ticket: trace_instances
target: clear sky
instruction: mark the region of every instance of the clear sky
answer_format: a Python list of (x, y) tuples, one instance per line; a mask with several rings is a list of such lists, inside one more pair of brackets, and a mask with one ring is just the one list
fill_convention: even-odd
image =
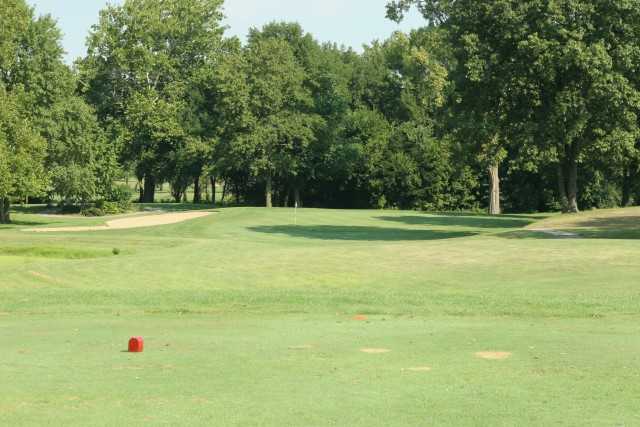
[[(259, 27), (266, 23), (274, 20), (299, 22), (307, 32), (311, 32), (319, 41), (332, 41), (360, 50), (362, 45), (377, 39), (382, 40), (398, 29), (406, 31), (422, 26), (424, 22), (417, 12), (410, 15), (400, 26), (385, 19), (385, 5), (388, 0), (225, 0), (225, 23), (229, 28), (227, 34), (245, 37), (250, 27)], [(57, 19), (60, 27), (64, 34), (64, 46), (68, 53), (69, 63), (85, 53), (85, 41), (89, 28), (97, 22), (98, 11), (107, 4), (108, 0), (26, 0), (36, 7), (36, 14), (50, 14)], [(120, 3), (120, 0), (111, 0), (110, 3)]]

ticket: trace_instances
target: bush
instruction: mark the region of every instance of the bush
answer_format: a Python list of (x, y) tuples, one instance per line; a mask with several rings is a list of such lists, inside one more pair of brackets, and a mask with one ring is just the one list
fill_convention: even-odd
[(78, 206), (70, 203), (61, 202), (59, 205), (60, 210), (62, 214), (76, 214), (81, 213), (82, 209)]
[(105, 216), (105, 212), (101, 209), (97, 207), (88, 207), (90, 208), (83, 209), (81, 213), (82, 213), (83, 216), (92, 217), (98, 217)]
[(123, 212), (120, 207), (118, 203), (114, 202), (110, 202), (104, 201), (102, 204), (101, 208), (106, 215), (115, 215), (119, 214)]
[(131, 202), (133, 195), (133, 190), (129, 186), (125, 184), (120, 184), (122, 185), (115, 186), (112, 190), (108, 201), (117, 205), (118, 213), (123, 213), (128, 211), (131, 207)]

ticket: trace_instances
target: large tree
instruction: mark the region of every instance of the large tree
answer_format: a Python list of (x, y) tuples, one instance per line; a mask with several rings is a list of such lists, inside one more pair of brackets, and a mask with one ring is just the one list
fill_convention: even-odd
[(452, 37), (452, 45), (457, 47), (463, 81), (473, 87), (475, 82), (483, 84), (474, 91), (465, 93), (475, 97), (472, 110), (475, 117), (489, 113), (490, 122), (496, 123), (496, 138), (506, 133), (511, 133), (509, 140), (523, 143), (532, 142), (557, 164), (558, 195), (565, 211), (578, 212), (578, 167), (588, 149), (594, 145), (630, 143), (636, 127), (637, 89), (630, 82), (634, 63), (637, 64), (637, 24), (640, 12), (640, 2), (633, 0), (578, 0), (538, 1), (493, 0), (479, 3), (471, 0), (397, 0), (389, 4), (388, 15), (397, 21), (411, 6), (416, 5), (431, 23), (444, 26)]
[(90, 35), (88, 55), (81, 64), (87, 97), (95, 107), (104, 126), (119, 131), (123, 143), (121, 159), (134, 161), (138, 176), (145, 183), (141, 201), (154, 202), (156, 184), (162, 179), (175, 180), (174, 172), (193, 171), (192, 167), (167, 170), (171, 159), (179, 159), (178, 151), (186, 152), (185, 145), (197, 138), (206, 138), (202, 133), (205, 128), (198, 119), (202, 104), (194, 102), (194, 94), (204, 69), (215, 66), (219, 62), (223, 32), (221, 7), (223, 0), (127, 0), (120, 6), (109, 6), (100, 13), (100, 19)]
[[(64, 51), (61, 46), (61, 34), (51, 16), (36, 17), (33, 10), (22, 0), (6, 0), (2, 2), (3, 11), (0, 15), (0, 85), (2, 89), (3, 117), (3, 151), (6, 156), (3, 162), (3, 207), (6, 212), (11, 196), (25, 201), (31, 196), (38, 196), (59, 194), (63, 196), (83, 194), (87, 199), (111, 187), (111, 178), (106, 176), (113, 168), (114, 164), (108, 160), (110, 156), (100, 129), (96, 125), (94, 112), (75, 93), (77, 78), (63, 60)], [(53, 187), (48, 185), (52, 177)]]
[(48, 183), (48, 177), (44, 167), (44, 163), (46, 152), (46, 141), (36, 133), (21, 108), (19, 99), (14, 94), (8, 93), (0, 83), (0, 223), (10, 223), (10, 216), (9, 211), (12, 198), (23, 200), (29, 196), (38, 196), (45, 193)]
[(310, 90), (305, 85), (305, 69), (297, 62), (291, 47), (287, 42), (278, 38), (255, 39), (251, 40), (245, 51), (247, 83), (249, 91), (249, 109), (252, 119), (250, 131), (236, 141), (248, 157), (252, 159), (252, 169), (255, 175), (263, 181), (265, 186), (265, 202), (267, 207), (273, 207), (274, 180), (298, 175), (305, 166), (305, 159), (308, 155), (308, 147), (316, 139), (316, 128), (321, 125), (321, 118), (313, 112), (313, 101)]

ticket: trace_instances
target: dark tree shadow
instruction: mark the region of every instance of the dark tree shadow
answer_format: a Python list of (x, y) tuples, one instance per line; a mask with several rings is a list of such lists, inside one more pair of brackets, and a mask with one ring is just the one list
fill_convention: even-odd
[(486, 213), (468, 212), (460, 211), (462, 212), (425, 212), (426, 215), (438, 216), (447, 217), (479, 217), (495, 219), (503, 218), (507, 218), (520, 219), (532, 221), (538, 221), (545, 218), (549, 216), (549, 214), (501, 214), (495, 217), (487, 215)]
[(375, 218), (381, 220), (401, 223), (411, 225), (438, 226), (455, 226), (490, 229), (495, 228), (522, 228), (534, 222), (533, 220), (525, 218), (480, 216), (444, 216), (422, 215), (412, 215), (410, 216), (383, 216)]
[[(640, 217), (636, 216), (623, 216), (619, 217), (591, 218), (579, 220), (575, 222), (564, 225), (557, 226), (558, 230), (576, 234), (577, 238), (586, 239), (636, 240), (640, 238)], [(499, 234), (500, 237), (515, 239), (525, 239), (529, 238), (544, 239), (570, 239), (573, 237), (559, 236), (554, 236), (550, 234), (539, 231), (529, 230), (518, 230)]]
[(52, 224), (52, 222), (46, 222), (22, 221), (12, 220), (11, 223), (7, 224), (0, 224), (0, 230), (5, 229), (17, 228), (22, 227), (29, 227), (44, 226), (50, 224)]
[(211, 210), (217, 208), (212, 204), (203, 204), (181, 203), (162, 203), (144, 204), (140, 204), (136, 203), (135, 206), (137, 206), (141, 212), (181, 212), (190, 211), (207, 210)]
[(267, 226), (249, 227), (248, 230), (260, 233), (273, 234), (279, 234), (302, 238), (324, 240), (365, 241), (415, 241), (448, 239), (468, 237), (476, 235), (478, 233), (466, 232), (453, 232), (433, 230), (411, 230), (395, 228), (370, 227), (360, 226), (331, 226), (327, 225), (309, 226), (279, 225), (281, 226)]

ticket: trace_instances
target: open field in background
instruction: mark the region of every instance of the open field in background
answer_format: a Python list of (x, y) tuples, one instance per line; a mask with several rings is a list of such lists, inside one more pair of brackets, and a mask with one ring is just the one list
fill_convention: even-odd
[[(174, 199), (171, 193), (171, 186), (167, 182), (157, 187), (155, 197), (155, 201), (158, 203), (174, 203)], [(139, 188), (136, 179), (123, 179), (114, 181), (116, 185), (126, 185), (134, 191), (133, 196), (133, 200), (136, 201), (139, 199)], [(212, 194), (210, 182), (203, 186), (202, 191), (202, 197), (210, 202)], [(222, 197), (224, 186), (218, 184), (216, 187), (216, 202), (218, 203), (222, 202)], [(192, 185), (187, 188), (186, 195), (188, 201), (193, 201), (194, 189)], [(232, 195), (230, 187), (226, 196), (225, 202), (232, 203), (233, 193)]]
[[(640, 208), (587, 212), (577, 216), (507, 215), (498, 218), (475, 215), (429, 215), (415, 212), (300, 210), (296, 219), (292, 209), (224, 208), (208, 217), (156, 228), (75, 233), (32, 234), (21, 228), (102, 224), (105, 219), (46, 217), (26, 208), (14, 216), (17, 224), (0, 228), (0, 425), (36, 425), (47, 419), (63, 425), (122, 425), (134, 420), (151, 425), (348, 425), (352, 426), (519, 425), (631, 426), (640, 424), (640, 252)], [(146, 352), (136, 355), (125, 353), (127, 339), (135, 334), (146, 337)], [(558, 238), (535, 229), (567, 230), (582, 238)], [(504, 360), (486, 360), (475, 355), (480, 352), (506, 352)], [(160, 205), (164, 210), (189, 210), (191, 205)]]

